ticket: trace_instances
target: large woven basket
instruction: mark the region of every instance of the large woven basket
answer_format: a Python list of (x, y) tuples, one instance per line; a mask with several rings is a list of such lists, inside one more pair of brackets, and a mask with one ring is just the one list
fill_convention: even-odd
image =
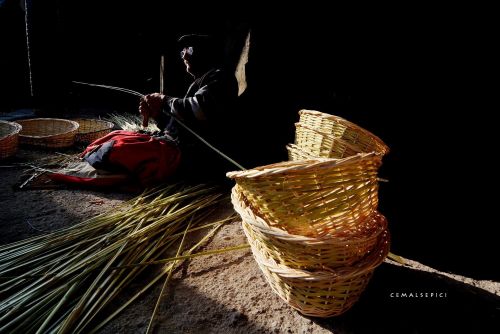
[(22, 129), (21, 125), (15, 122), (11, 122), (0, 120), (0, 159), (4, 159), (13, 156), (17, 152), (18, 146), (19, 137), (19, 133)]
[(19, 121), (23, 128), (19, 136), (20, 143), (30, 145), (51, 148), (61, 148), (73, 146), (75, 140), (75, 136), (79, 127), (78, 123), (74, 121), (64, 119), (48, 118), (39, 118), (35, 119), (30, 119)]
[(78, 143), (83, 143), (87, 144), (92, 142), (106, 135), (111, 132), (114, 127), (114, 123), (98, 119), (74, 119), (80, 125), (74, 140)]
[[(388, 154), (389, 149), (385, 143), (379, 138), (370, 132), (355, 124), (337, 116), (310, 110), (303, 110), (299, 111), (300, 117), (296, 134), (296, 144), (303, 149), (311, 152), (314, 156), (325, 157), (345, 157), (360, 152), (376, 152), (382, 155)], [(320, 138), (322, 134), (324, 138)], [(309, 132), (314, 130), (314, 133)], [(327, 151), (330, 147), (330, 152)]]
[(378, 182), (377, 175), (381, 162), (381, 156), (374, 153), (356, 155), (345, 159), (321, 159), (281, 162), (244, 171), (230, 172), (226, 174), (230, 178), (234, 179), (254, 212), (272, 226), (294, 234), (312, 237), (317, 237), (349, 229), (361, 222), (376, 210), (378, 203)]
[(380, 265), (388, 253), (390, 245), (390, 235), (386, 229), (381, 236), (375, 249), (366, 257), (354, 265), (344, 267), (329, 271), (311, 271), (300, 269), (294, 269), (277, 263), (265, 253), (260, 251), (258, 246), (252, 238), (247, 235), (255, 259), (273, 291), (292, 307), (305, 315), (317, 317), (329, 317), (339, 315), (345, 312), (353, 306), (367, 286), (375, 268)]
[(385, 217), (377, 212), (351, 230), (318, 238), (313, 238), (289, 234), (281, 230), (268, 226), (264, 220), (254, 214), (244, 202), (235, 186), (232, 191), (232, 202), (235, 209), (241, 216), (243, 228), (248, 238), (252, 240), (252, 244), (268, 257), (273, 258), (277, 263), (291, 268), (311, 270), (324, 269), (330, 270), (339, 267), (352, 265), (367, 256), (375, 247), (381, 234), (387, 229), (387, 222)]

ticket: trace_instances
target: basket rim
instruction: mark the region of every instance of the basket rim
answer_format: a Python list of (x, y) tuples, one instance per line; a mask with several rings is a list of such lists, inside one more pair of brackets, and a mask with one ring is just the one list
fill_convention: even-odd
[(226, 176), (231, 179), (249, 178), (253, 178), (271, 176), (275, 176), (286, 173), (291, 172), (307, 170), (317, 168), (326, 169), (346, 165), (353, 164), (376, 157), (382, 159), (382, 154), (375, 152), (370, 152), (368, 153), (360, 153), (344, 158), (339, 159), (335, 158), (314, 158), (305, 160), (289, 161), (285, 161), (257, 167), (248, 170), (227, 172)]
[(20, 137), (31, 138), (49, 138), (62, 135), (69, 134), (78, 130), (79, 126), (80, 125), (76, 122), (68, 119), (52, 118), (36, 118), (32, 119), (27, 119), (20, 121), (21, 127), (23, 123), (41, 121), (41, 120), (46, 121), (44, 120), (51, 121), (56, 121), (69, 123), (73, 126), (72, 127), (71, 129), (67, 131), (49, 135), (42, 136), (28, 135), (19, 134)]
[[(256, 228), (261, 233), (266, 234), (276, 238), (288, 241), (301, 242), (305, 242), (313, 244), (343, 244), (346, 242), (357, 243), (366, 241), (367, 237), (347, 236), (343, 237), (327, 234), (317, 237), (310, 237), (297, 234), (293, 234), (267, 224), (263, 218), (255, 214), (251, 208), (240, 198), (243, 196), (238, 190), (236, 185), (231, 192), (231, 198), (233, 206), (236, 212), (242, 216), (243, 223), (250, 224), (252, 228)], [(365, 219), (379, 219), (383, 221), (375, 233), (378, 236), (386, 230), (388, 226), (387, 218), (378, 211)], [(244, 219), (243, 215), (251, 216), (249, 217), (259, 224), (253, 223)]]
[[(342, 123), (354, 128), (367, 134), (372, 137), (376, 140), (382, 145), (383, 145), (386, 150), (389, 151), (389, 148), (382, 139), (374, 134), (368, 130), (358, 125), (339, 116), (334, 115), (318, 111), (316, 110), (302, 109), (298, 111), (299, 116), (303, 114), (309, 114), (320, 117), (324, 119), (327, 119)], [(315, 130), (323, 135), (325, 133)]]
[[(115, 125), (114, 123), (106, 120), (89, 118), (75, 118), (77, 119), (72, 119), (70, 120), (75, 121), (78, 123), (82, 121), (89, 121), (102, 123), (106, 125), (108, 127), (103, 129), (89, 132), (82, 132), (78, 131), (78, 135), (79, 134), (91, 134), (99, 132), (113, 129)], [(79, 126), (79, 128), (78, 130), (81, 128)]]
[(10, 126), (13, 127), (13, 131), (12, 131), (9, 133), (0, 137), (0, 140), (2, 140), (10, 136), (13, 136), (19, 133), (22, 129), (22, 125), (16, 122), (15, 122), (0, 120), (0, 123), (2, 123)]
[(318, 281), (327, 280), (331, 281), (340, 280), (347, 280), (364, 274), (373, 270), (383, 262), (390, 250), (390, 232), (386, 229), (381, 237), (378, 241), (376, 246), (372, 252), (363, 259), (354, 264), (329, 270), (317, 270), (313, 271), (309, 270), (295, 268), (291, 268), (282, 264), (278, 264), (274, 259), (267, 257), (259, 252), (254, 252), (252, 247), (252, 252), (257, 255), (259, 264), (263, 265), (270, 271), (280, 276), (311, 281)]

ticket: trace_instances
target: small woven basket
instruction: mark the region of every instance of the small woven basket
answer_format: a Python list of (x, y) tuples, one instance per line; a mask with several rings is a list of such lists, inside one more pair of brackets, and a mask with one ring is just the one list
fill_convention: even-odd
[(264, 252), (260, 251), (258, 245), (252, 237), (247, 235), (255, 259), (273, 291), (292, 307), (305, 315), (317, 317), (328, 317), (340, 315), (350, 309), (358, 299), (367, 286), (375, 268), (382, 263), (389, 251), (390, 243), (390, 236), (387, 229), (381, 235), (374, 250), (362, 260), (351, 266), (342, 267), (329, 271), (311, 271), (300, 269), (294, 269), (277, 263)]
[[(321, 142), (323, 146), (320, 152), (310, 151), (316, 156), (328, 157), (328, 155), (324, 151), (328, 146), (331, 141), (332, 145), (332, 152), (329, 157), (344, 157), (351, 155), (351, 152), (342, 152), (342, 149), (351, 149), (356, 152), (375, 152), (384, 155), (388, 153), (389, 149), (385, 143), (375, 135), (359, 126), (340, 117), (316, 111), (308, 110), (302, 110), (298, 112), (300, 116), (299, 122), (300, 126), (310, 130), (313, 130), (326, 137)], [(306, 135), (296, 134), (296, 144), (303, 149), (310, 147), (316, 148), (319, 142), (318, 135), (313, 136), (312, 134)], [(335, 146), (332, 139), (336, 139), (337, 144)], [(311, 143), (307, 142), (311, 139)]]
[(21, 125), (15, 122), (11, 122), (0, 120), (0, 159), (4, 159), (13, 156), (17, 152), (19, 139), (19, 133), (22, 129)]
[(23, 128), (19, 135), (19, 139), (21, 144), (31, 145), (50, 148), (61, 148), (73, 146), (75, 140), (75, 136), (79, 127), (78, 123), (74, 121), (64, 119), (48, 118), (38, 118), (36, 119), (31, 119), (19, 121)]
[(235, 209), (241, 216), (243, 228), (248, 238), (252, 240), (252, 244), (268, 257), (272, 258), (279, 264), (298, 269), (314, 270), (323, 269), (329, 270), (339, 267), (352, 265), (367, 256), (375, 247), (381, 234), (387, 229), (387, 222), (385, 217), (377, 212), (351, 230), (340, 233), (319, 238), (313, 238), (289, 234), (281, 230), (268, 226), (264, 220), (254, 214), (244, 202), (235, 186), (232, 191), (232, 202)]
[(296, 131), (295, 144), (301, 149), (314, 157), (335, 158), (339, 158), (348, 157), (363, 152), (367, 153), (370, 151), (363, 151), (362, 149), (330, 134), (322, 133), (314, 129), (300, 123), (295, 123)]
[(114, 123), (98, 119), (75, 119), (79, 126), (77, 133), (75, 137), (75, 141), (79, 143), (83, 143), (87, 144), (92, 142), (106, 135), (111, 132), (114, 127)]
[(337, 160), (333, 159), (320, 159), (296, 161), (288, 161), (247, 170), (227, 173), (227, 177), (235, 180), (243, 195), (254, 212), (265, 220), (270, 226), (284, 230), (288, 233), (312, 237), (317, 237), (349, 229), (361, 222), (376, 210), (378, 203), (378, 182), (377, 175), (381, 162), (381, 156), (374, 153), (356, 155), (351, 157)]

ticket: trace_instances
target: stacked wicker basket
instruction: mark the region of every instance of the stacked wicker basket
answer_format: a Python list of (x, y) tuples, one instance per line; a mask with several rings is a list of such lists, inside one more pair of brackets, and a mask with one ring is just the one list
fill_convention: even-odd
[(314, 111), (302, 110), (296, 128), (296, 142), (287, 146), (291, 161), (226, 174), (237, 182), (232, 191), (232, 201), (235, 209), (243, 219), (242, 224), (256, 261), (273, 289), (282, 299), (305, 315), (326, 317), (338, 315), (346, 311), (356, 302), (368, 283), (375, 268), (383, 261), (389, 250), (390, 238), (385, 217), (377, 212), (378, 200), (378, 170), (382, 162), (382, 156), (388, 152), (387, 146), (377, 137), (356, 125), (338, 117)]
[(0, 120), (0, 159), (3, 159), (11, 157), (17, 152), (19, 140), (19, 133), (22, 129), (21, 125), (15, 122), (11, 122)]
[(104, 136), (112, 131), (114, 123), (98, 119), (77, 119), (73, 120), (53, 118), (37, 118), (17, 121), (22, 125), (22, 130), (19, 134), (19, 140), (21, 144), (49, 148), (66, 148), (72, 146), (75, 142), (84, 144), (88, 144), (93, 141)]
[(33, 119), (21, 120), (17, 122), (22, 125), (22, 130), (20, 133), (20, 144), (49, 148), (64, 148), (72, 146), (74, 143), (79, 124), (76, 122), (64, 119), (52, 118), (37, 118)]

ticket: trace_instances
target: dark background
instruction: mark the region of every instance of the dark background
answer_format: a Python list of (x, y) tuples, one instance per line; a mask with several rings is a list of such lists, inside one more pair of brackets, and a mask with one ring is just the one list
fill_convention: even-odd
[(172, 95), (182, 95), (190, 81), (179, 58), (175, 40), (181, 34), (197, 32), (214, 34), (240, 45), (248, 27), (253, 31), (247, 73), (248, 87), (235, 112), (232, 130), (240, 134), (241, 148), (236, 154), (237, 160), (248, 166), (286, 160), (285, 144), (293, 141), (295, 123), (301, 108), (313, 109), (341, 116), (362, 126), (382, 138), (392, 148), (379, 175), (390, 182), (381, 184), (380, 211), (388, 217), (393, 238), (393, 252), (422, 262), (435, 268), (477, 278), (500, 280), (497, 263), (498, 249), (495, 230), (498, 186), (494, 114), (499, 109), (493, 98), (495, 84), (492, 30), (487, 19), (468, 8), (370, 8), (356, 9), (308, 7), (287, 9), (287, 14), (266, 8), (224, 9), (202, 7), (193, 3), (173, 6), (164, 2), (144, 1), (134, 4), (106, 0), (106, 5), (95, 1), (53, 1), (33, 2), (30, 13), (31, 63), (34, 97), (30, 96), (28, 67), (26, 59), (24, 13), (16, 1), (2, 1), (0, 12), (1, 46), (0, 111), (5, 112), (20, 108), (37, 108), (48, 113), (91, 106), (121, 112), (136, 112), (138, 99), (118, 93), (70, 84), (74, 80), (128, 87), (145, 93), (158, 91), (159, 58), (162, 53), (166, 56), (166, 91)]

